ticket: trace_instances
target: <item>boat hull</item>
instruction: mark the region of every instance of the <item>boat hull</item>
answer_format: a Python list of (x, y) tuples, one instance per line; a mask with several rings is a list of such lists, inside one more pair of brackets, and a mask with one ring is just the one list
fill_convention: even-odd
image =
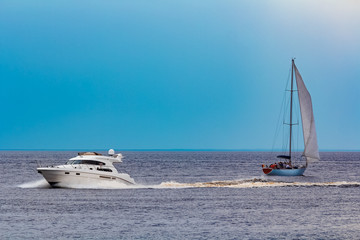
[(45, 168), (37, 168), (38, 172), (42, 174), (45, 179), (52, 187), (57, 188), (83, 188), (102, 187), (106, 188), (107, 186), (111, 187), (114, 186), (114, 183), (120, 183), (126, 185), (134, 185), (135, 183), (133, 179), (129, 175), (124, 173), (112, 174), (101, 173), (101, 174), (94, 173), (90, 173), (86, 171), (82, 171), (78, 170), (76, 171), (72, 171), (67, 169)]
[(267, 168), (263, 168), (263, 172), (267, 175), (276, 176), (302, 176), (304, 173), (306, 169), (307, 168), (289, 169), (277, 169)]

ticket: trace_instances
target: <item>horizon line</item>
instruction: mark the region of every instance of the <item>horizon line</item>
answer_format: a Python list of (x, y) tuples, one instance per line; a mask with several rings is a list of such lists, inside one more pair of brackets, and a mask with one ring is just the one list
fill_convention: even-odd
[[(159, 149), (153, 148), (155, 149), (138, 148), (140, 149), (121, 149), (117, 151), (135, 151), (142, 152), (150, 151), (148, 152), (157, 151), (172, 152), (170, 151), (179, 152), (184, 152), (189, 151), (189, 152), (193, 151), (194, 152), (217, 152), (215, 151), (222, 152), (236, 152), (234, 151), (243, 152), (284, 152), (283, 150), (279, 149), (181, 149), (183, 148), (176, 149), (178, 148), (170, 149)], [(96, 148), (89, 150), (89, 148), (69, 149), (63, 148), (65, 149), (48, 148), (50, 149), (30, 149), (22, 148), (16, 149), (9, 148), (7, 149), (0, 149), (0, 151), (76, 151), (74, 152), (81, 151), (108, 151), (109, 149), (100, 148)], [(320, 149), (319, 152), (359, 152), (360, 150), (360, 149)], [(303, 152), (301, 151), (293, 151), (296, 152)]]

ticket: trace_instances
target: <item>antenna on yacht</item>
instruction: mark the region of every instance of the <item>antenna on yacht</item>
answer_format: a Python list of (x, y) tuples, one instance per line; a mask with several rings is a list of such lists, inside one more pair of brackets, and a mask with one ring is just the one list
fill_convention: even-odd
[(108, 154), (108, 155), (112, 156), (116, 154), (115, 153), (114, 149), (109, 149)]

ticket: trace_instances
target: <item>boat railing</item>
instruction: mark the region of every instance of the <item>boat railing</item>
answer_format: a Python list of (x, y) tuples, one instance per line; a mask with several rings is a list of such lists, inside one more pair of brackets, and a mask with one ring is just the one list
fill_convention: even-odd
[(53, 165), (43, 164), (43, 162), (41, 162), (38, 160), (36, 160), (37, 166), (37, 168), (44, 167), (52, 168), (55, 166)]
[[(66, 166), (69, 166), (74, 169), (86, 169), (90, 170), (95, 169), (93, 170), (98, 170), (98, 168), (102, 169), (103, 166), (94, 165), (86, 164), (70, 164), (56, 165), (52, 165), (44, 164), (37, 160), (37, 166), (38, 168), (42, 167), (51, 168), (66, 168)], [(104, 167), (107, 169), (108, 169), (108, 167)]]
[[(98, 165), (82, 164), (70, 164), (70, 166), (74, 169), (84, 169), (93, 170), (93, 169), (95, 170), (99, 168), (101, 169), (103, 167)], [(64, 164), (63, 166), (65, 166)]]

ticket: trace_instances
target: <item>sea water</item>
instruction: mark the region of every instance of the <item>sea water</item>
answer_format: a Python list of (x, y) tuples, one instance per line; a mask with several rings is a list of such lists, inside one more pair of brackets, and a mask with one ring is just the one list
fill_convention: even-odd
[(122, 164), (116, 165), (120, 172), (125, 172), (135, 179), (138, 185), (130, 187), (119, 184), (90, 186), (81, 186), (77, 189), (52, 189), (36, 170), (38, 162), (50, 165), (61, 164), (78, 153), (66, 151), (0, 151), (0, 239), (72, 239), (76, 238), (83, 239), (360, 239), (360, 152), (321, 152), (321, 161), (311, 165), (305, 172), (305, 176), (293, 177), (275, 177), (265, 176), (261, 170), (261, 164), (268, 164), (274, 161), (275, 153), (259, 152), (140, 152), (122, 152), (125, 157)]

